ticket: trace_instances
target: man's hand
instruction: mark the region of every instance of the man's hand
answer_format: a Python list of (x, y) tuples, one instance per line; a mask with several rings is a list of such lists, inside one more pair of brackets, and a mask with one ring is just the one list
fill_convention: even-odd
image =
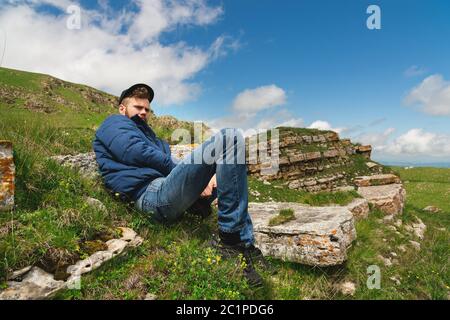
[(217, 186), (216, 175), (214, 175), (203, 192), (202, 192), (200, 196), (203, 197), (208, 197), (212, 195), (213, 188), (216, 188)]

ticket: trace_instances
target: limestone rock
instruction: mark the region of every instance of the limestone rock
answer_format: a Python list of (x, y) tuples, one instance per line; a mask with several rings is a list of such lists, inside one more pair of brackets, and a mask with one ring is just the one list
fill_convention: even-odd
[(129, 228), (123, 227), (118, 228), (122, 230), (122, 236), (120, 239), (126, 242), (128, 242), (128, 246), (132, 247), (136, 247), (142, 244), (143, 242), (143, 238), (137, 235), (137, 233), (133, 230)]
[(352, 213), (355, 218), (356, 219), (367, 218), (370, 210), (367, 199), (358, 198), (354, 199), (351, 203), (346, 206)]
[(426, 207), (422, 210), (433, 213), (437, 213), (441, 211), (441, 209), (435, 206), (428, 206)]
[(7, 282), (8, 287), (4, 291), (0, 292), (0, 300), (20, 300), (43, 299), (47, 299), (61, 289), (65, 287), (64, 281), (56, 281), (52, 275), (37, 267), (33, 267), (24, 277), (21, 282), (13, 281)]
[(376, 163), (372, 162), (366, 162), (367, 167), (369, 167), (370, 169), (380, 166)]
[(388, 215), (394, 215), (401, 214), (403, 211), (406, 194), (406, 191), (401, 184), (391, 184), (387, 185), (362, 187), (358, 187), (358, 192), (362, 197), (366, 199), (376, 207)]
[(394, 221), (394, 225), (398, 228), (400, 228), (402, 225), (402, 220), (400, 219), (398, 219)]
[(418, 251), (420, 251), (421, 247), (420, 243), (419, 243), (415, 241), (410, 240), (409, 243), (410, 241), (410, 243), (413, 247), (415, 249)]
[[(267, 203), (249, 203), (249, 210), (254, 226), (256, 246), (262, 250), (263, 254), (287, 261), (291, 261), (311, 265), (328, 266), (342, 264), (347, 258), (347, 250), (356, 236), (353, 214), (346, 207), (311, 207), (295, 203), (284, 203), (271, 202)], [(280, 225), (269, 226), (268, 222), (273, 216), (278, 214), (281, 209), (290, 209), (294, 211), (295, 219)]]
[(360, 176), (355, 178), (354, 181), (355, 185), (359, 187), (378, 186), (382, 185), (395, 184), (400, 184), (401, 182), (400, 178), (398, 176), (391, 174), (376, 174), (378, 175), (366, 176)]
[(414, 235), (420, 239), (421, 240), (423, 240), (425, 233), (426, 229), (426, 225), (424, 224), (420, 218), (416, 217), (417, 222), (412, 224), (413, 231)]
[(397, 285), (401, 285), (401, 284), (400, 280), (396, 277), (390, 277), (389, 279), (395, 283)]
[(357, 153), (362, 154), (366, 159), (370, 159), (371, 151), (372, 151), (372, 147), (370, 145), (367, 145), (363, 146), (357, 146), (355, 150), (356, 152)]
[(356, 190), (354, 186), (339, 186), (341, 187), (336, 187), (334, 190), (334, 191), (339, 192), (348, 192)]
[(0, 141), (0, 211), (8, 211), (13, 209), (14, 205), (15, 178), (15, 167), (13, 158), (13, 154), (12, 143), (9, 141)]
[(53, 275), (44, 271), (37, 267), (28, 267), (15, 272), (9, 277), (8, 288), (0, 292), (0, 300), (5, 299), (45, 299), (50, 297), (58, 291), (64, 288), (79, 288), (81, 275), (91, 271), (99, 267), (105, 262), (118, 255), (122, 254), (127, 247), (132, 247), (140, 245), (143, 241), (133, 230), (129, 228), (121, 227), (122, 235), (120, 239), (112, 239), (106, 242), (107, 246), (107, 250), (101, 251), (97, 251), (87, 258), (79, 261), (68, 267), (66, 271), (70, 276), (66, 281), (56, 281)]
[(383, 257), (382, 255), (378, 255), (378, 259), (383, 262), (383, 264), (387, 267), (393, 266), (392, 265), (392, 261), (388, 258)]
[(145, 296), (144, 300), (156, 300), (157, 298), (157, 296), (151, 293), (149, 293)]
[(393, 231), (393, 232), (397, 232), (397, 228), (395, 226), (391, 225), (390, 225), (386, 227), (387, 229)]
[(96, 161), (95, 152), (91, 152), (87, 153), (82, 153), (74, 155), (62, 155), (50, 157), (55, 161), (61, 165), (77, 170), (84, 177), (90, 179), (95, 179), (100, 177), (98, 169), (98, 165)]
[(178, 144), (174, 145), (170, 145), (171, 153), (175, 158), (182, 159), (191, 153), (198, 145), (199, 144)]
[(32, 266), (28, 266), (12, 273), (11, 276), (8, 277), (8, 280), (15, 280), (15, 279), (20, 277), (28, 272), (32, 269)]
[(348, 295), (353, 296), (356, 290), (356, 288), (355, 283), (354, 283), (350, 281), (346, 281), (341, 283), (340, 283), (336, 286), (339, 292), (340, 292), (344, 295)]
[(86, 199), (86, 203), (92, 207), (93, 207), (103, 212), (107, 213), (108, 211), (105, 205), (99, 200), (91, 197), (87, 197)]
[(393, 222), (394, 220), (394, 216), (392, 215), (386, 215), (383, 219), (383, 223), (388, 224)]

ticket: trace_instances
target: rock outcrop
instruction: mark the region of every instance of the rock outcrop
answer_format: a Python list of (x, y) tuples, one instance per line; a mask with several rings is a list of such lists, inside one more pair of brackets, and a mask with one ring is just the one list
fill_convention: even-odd
[(354, 184), (359, 187), (377, 186), (381, 185), (396, 184), (400, 184), (401, 182), (400, 178), (397, 176), (393, 174), (376, 174), (378, 175), (364, 176), (360, 176), (355, 178), (354, 180)]
[(12, 143), (9, 141), (0, 141), (0, 211), (5, 211), (12, 210), (14, 206), (15, 177), (15, 167), (13, 159), (13, 154)]
[(370, 211), (369, 204), (367, 199), (360, 198), (356, 198), (349, 204), (346, 207), (353, 215), (356, 220), (367, 218)]
[(366, 199), (375, 207), (379, 209), (388, 215), (392, 215), (401, 214), (403, 211), (406, 195), (406, 191), (397, 176), (393, 175), (376, 175), (369, 177), (365, 176), (355, 178), (356, 184), (360, 186), (357, 191), (362, 197)]
[[(253, 220), (256, 245), (262, 250), (263, 254), (284, 260), (310, 265), (321, 266), (329, 266), (341, 264), (347, 259), (347, 250), (356, 236), (353, 214), (346, 207), (312, 207), (295, 203), (282, 203), (271, 202), (267, 203), (249, 203), (249, 212)], [(293, 209), (295, 219), (279, 225), (269, 226), (270, 219), (277, 215), (283, 209)]]
[[(72, 155), (60, 155), (51, 157), (51, 159), (55, 161), (59, 164), (73, 169), (77, 171), (84, 177), (88, 179), (95, 179), (100, 178), (100, 174), (98, 169), (98, 165), (96, 161), (95, 152), (89, 152), (87, 153), (83, 153)], [(170, 146), (172, 154), (175, 158), (181, 159), (190, 153), (196, 146), (196, 144), (191, 144), (183, 145), (172, 145)]]
[(122, 236), (118, 239), (112, 239), (106, 242), (107, 250), (96, 252), (84, 260), (81, 260), (67, 268), (67, 273), (70, 275), (66, 281), (59, 280), (55, 280), (55, 275), (45, 271), (36, 266), (31, 266), (15, 272), (9, 277), (6, 290), (0, 291), (0, 300), (40, 300), (50, 298), (59, 291), (66, 288), (79, 289), (82, 274), (89, 272), (97, 268), (107, 261), (118, 255), (122, 254), (126, 248), (139, 246), (144, 241), (132, 229), (126, 228), (120, 228), (122, 231)]
[(90, 179), (95, 179), (100, 177), (98, 169), (98, 165), (96, 161), (95, 154), (94, 152), (82, 153), (74, 155), (63, 155), (50, 157), (55, 161), (61, 165), (77, 170), (83, 177)]
[[(353, 144), (347, 139), (340, 139), (337, 132), (283, 127), (279, 128), (279, 141), (278, 146), (279, 152), (278, 171), (275, 170), (273, 174), (267, 174), (267, 168), (273, 167), (270, 157), (272, 156), (272, 143), (269, 138), (266, 145), (263, 141), (256, 142), (256, 135), (247, 139), (248, 159), (248, 168), (251, 175), (264, 180), (270, 180), (281, 179), (286, 181), (287, 188), (315, 192), (336, 190), (341, 187), (352, 185), (353, 179), (356, 175), (379, 173), (384, 168), (370, 161), (371, 146), (361, 146)], [(266, 147), (267, 151), (267, 160), (262, 156), (260, 150)], [(371, 165), (364, 165), (364, 163), (371, 163)]]

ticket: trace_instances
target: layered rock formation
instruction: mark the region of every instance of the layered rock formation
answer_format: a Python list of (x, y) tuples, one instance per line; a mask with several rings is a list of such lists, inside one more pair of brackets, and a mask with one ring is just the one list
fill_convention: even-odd
[(0, 141), (0, 211), (12, 210), (14, 206), (15, 177), (15, 167), (13, 159), (13, 154), (12, 143), (8, 141)]
[[(249, 173), (253, 176), (266, 180), (282, 179), (287, 181), (286, 185), (290, 188), (312, 192), (325, 191), (331, 191), (343, 186), (352, 185), (353, 178), (358, 175), (382, 172), (382, 167), (370, 161), (371, 146), (362, 146), (353, 144), (347, 139), (340, 140), (337, 132), (307, 129), (280, 127), (279, 132), (279, 170), (274, 174), (266, 174), (264, 170), (271, 167), (272, 163), (260, 159), (260, 150), (265, 147), (263, 142), (249, 147)], [(272, 157), (272, 145), (269, 137), (268, 144), (268, 158)], [(258, 161), (254, 164), (255, 156), (255, 149), (258, 149)], [(248, 145), (252, 138), (246, 140)]]

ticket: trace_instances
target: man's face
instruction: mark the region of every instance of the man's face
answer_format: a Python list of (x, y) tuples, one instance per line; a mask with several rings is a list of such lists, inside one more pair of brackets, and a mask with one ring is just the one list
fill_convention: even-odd
[(119, 107), (119, 110), (120, 114), (125, 115), (129, 118), (130, 118), (136, 115), (140, 115), (138, 116), (145, 121), (147, 121), (148, 114), (150, 113), (150, 104), (148, 100), (149, 99), (144, 99), (133, 97), (129, 98), (126, 98)]

